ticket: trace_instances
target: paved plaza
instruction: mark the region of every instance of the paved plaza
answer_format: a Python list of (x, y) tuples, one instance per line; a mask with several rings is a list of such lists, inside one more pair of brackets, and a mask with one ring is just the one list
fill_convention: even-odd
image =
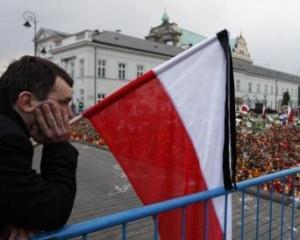
[[(75, 205), (70, 218), (67, 224), (72, 224), (113, 213), (141, 206), (141, 203), (136, 196), (125, 175), (111, 153), (107, 150), (94, 147), (89, 145), (74, 143), (75, 147), (79, 150), (80, 154), (77, 176), (77, 180), (78, 184)], [(256, 233), (255, 229), (256, 225), (256, 197), (252, 195), (246, 195), (245, 202), (244, 239), (255, 239)], [(140, 240), (153, 239), (153, 222), (151, 218), (141, 220), (128, 224), (128, 239)], [(259, 224), (259, 239), (269, 239), (269, 209), (270, 201), (262, 199), (260, 199)], [(241, 193), (233, 193), (233, 239), (240, 239), (241, 219)], [(114, 240), (121, 239), (122, 227), (115, 227), (115, 228), (91, 234), (88, 239), (107, 240)], [(281, 220), (280, 218), (281, 208), (280, 204), (273, 202), (273, 209), (272, 234), (271, 239), (280, 239), (281, 227)], [(287, 240), (291, 238), (291, 208), (287, 205), (284, 209), (283, 239)], [(294, 239), (299, 239), (300, 223), (300, 213), (298, 209), (295, 213), (296, 219), (296, 227), (293, 229), (294, 233)], [(39, 165), (38, 160), (40, 157), (40, 147), (37, 147), (35, 155), (34, 168)]]

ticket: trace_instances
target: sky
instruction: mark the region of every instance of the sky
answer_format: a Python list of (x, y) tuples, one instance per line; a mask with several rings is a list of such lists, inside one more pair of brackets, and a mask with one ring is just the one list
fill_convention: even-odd
[(180, 27), (208, 37), (212, 36), (219, 31), (225, 28), (229, 31), (232, 38), (242, 33), (247, 42), (251, 57), (256, 65), (294, 74), (300, 75), (300, 16), (299, 12), (300, 6), (300, 1), (292, 0), (175, 0), (81, 0), (0, 0), (0, 74), (12, 60), (26, 54), (33, 54), (33, 40), (34, 33), (33, 28), (26, 29), (23, 25), (24, 21), (22, 16), (25, 11), (33, 11), (38, 19), (38, 29), (42, 27), (53, 29), (69, 33), (74, 33), (85, 29), (114, 30), (121, 29), (124, 34), (142, 38), (149, 33), (150, 28), (161, 24), (161, 17), (165, 10), (170, 18), (170, 22), (175, 22)]

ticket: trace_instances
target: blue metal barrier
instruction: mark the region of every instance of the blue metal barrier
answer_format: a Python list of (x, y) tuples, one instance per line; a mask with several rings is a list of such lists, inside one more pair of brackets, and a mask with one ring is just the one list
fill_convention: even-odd
[[(205, 208), (207, 211), (207, 201), (213, 198), (224, 195), (226, 200), (229, 193), (241, 192), (241, 201), (242, 203), (240, 225), (240, 234), (239, 239), (244, 239), (245, 200), (245, 195), (248, 188), (255, 186), (257, 187), (256, 194), (256, 211), (255, 238), (259, 240), (260, 220), (261, 184), (269, 183), (275, 180), (279, 180), (283, 182), (283, 188), (285, 188), (286, 177), (291, 175), (293, 188), (290, 194), (291, 208), (291, 222), (290, 239), (294, 239), (295, 217), (295, 211), (296, 207), (295, 202), (295, 177), (300, 171), (300, 167), (289, 169), (255, 178), (237, 183), (237, 190), (225, 191), (223, 187), (218, 188), (166, 201), (137, 208), (93, 219), (65, 227), (58, 231), (42, 233), (33, 237), (34, 240), (61, 239), (68, 239), (80, 236), (84, 239), (87, 239), (88, 234), (89, 234), (116, 226), (122, 226), (122, 239), (127, 239), (127, 224), (136, 220), (148, 217), (153, 217), (153, 239), (158, 239), (158, 227), (157, 216), (161, 213), (171, 210), (181, 208), (184, 216), (186, 207), (191, 204), (199, 202), (205, 202)], [(270, 204), (269, 211), (268, 235), (267, 239), (273, 239), (272, 232), (274, 191), (273, 184), (270, 184), (269, 195)], [(280, 228), (280, 234), (279, 239), (284, 239), (284, 226), (286, 218), (284, 216), (287, 197), (284, 191), (281, 195)], [(224, 222), (226, 227), (226, 221), (227, 205), (225, 202), (225, 217)], [(208, 227), (205, 223), (205, 237), (207, 240), (207, 231)], [(183, 224), (184, 227), (185, 218), (182, 218)]]

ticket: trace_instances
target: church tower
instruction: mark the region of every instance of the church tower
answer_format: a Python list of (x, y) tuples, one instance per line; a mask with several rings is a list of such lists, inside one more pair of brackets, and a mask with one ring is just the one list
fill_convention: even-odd
[(145, 38), (147, 40), (158, 42), (173, 46), (178, 46), (180, 39), (180, 38), (182, 34), (180, 29), (176, 23), (170, 23), (169, 21), (169, 17), (166, 12), (164, 12), (161, 18), (162, 22), (159, 26), (155, 27), (152, 27), (149, 33)]
[(232, 57), (236, 59), (242, 60), (244, 61), (252, 64), (253, 62), (253, 61), (250, 56), (249, 49), (248, 51), (247, 43), (243, 36), (242, 37), (242, 33), (239, 34), (241, 35), (231, 41)]

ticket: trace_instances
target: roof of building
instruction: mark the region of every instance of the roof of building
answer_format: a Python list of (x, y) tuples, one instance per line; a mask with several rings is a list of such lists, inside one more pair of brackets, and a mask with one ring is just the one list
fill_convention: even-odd
[(180, 29), (180, 30), (182, 34), (180, 37), (179, 45), (182, 46), (187, 46), (194, 45), (200, 42), (205, 39), (206, 39), (206, 37), (195, 33), (185, 29), (181, 28)]
[[(185, 50), (178, 47), (171, 46), (164, 44), (151, 41), (127, 35), (118, 32), (108, 31), (102, 31), (93, 37), (93, 42), (124, 48), (152, 53), (170, 57), (175, 56)], [(296, 75), (291, 74), (275, 70), (259, 66), (240, 60), (233, 58), (233, 64), (234, 70), (250, 74), (272, 78), (289, 81), (296, 82), (300, 82), (300, 77)], [(184, 29), (181, 29), (183, 33), (183, 37), (181, 41), (188, 43), (196, 44), (207, 38), (203, 36), (189, 31)], [(41, 28), (49, 34), (57, 35), (58, 34), (63, 35), (70, 36), (71, 34), (45, 28)], [(230, 46), (232, 50), (236, 42), (236, 38), (230, 40)]]
[(64, 36), (66, 37), (71, 35), (71, 34), (55, 30), (46, 28), (42, 28), (38, 31), (44, 31), (44, 32), (48, 34), (46, 35), (53, 36), (58, 36), (56, 35)]
[[(155, 53), (168, 56), (174, 56), (178, 54), (183, 51), (183, 49), (159, 43), (138, 38), (130, 36), (120, 33), (109, 31), (103, 31), (94, 37), (94, 41), (100, 43), (133, 49), (143, 51)], [(259, 66), (237, 59), (233, 59), (233, 64), (234, 70), (244, 72), (250, 74), (272, 78), (289, 81), (296, 82), (300, 82), (300, 77), (287, 73), (263, 67)], [(231, 39), (230, 41), (231, 49), (234, 45), (236, 39)], [(201, 37), (206, 38), (198, 34), (199, 38)], [(190, 31), (186, 31), (187, 34)], [(195, 37), (196, 35), (192, 36)]]
[(93, 37), (93, 41), (98, 43), (102, 43), (108, 45), (127, 48), (130, 49), (143, 51), (168, 56), (174, 56), (183, 51), (183, 49), (159, 43), (130, 36), (116, 32), (110, 31), (104, 31), (102, 32), (101, 32), (97, 35)]
[(229, 39), (229, 43), (231, 50), (231, 52), (234, 48), (236, 43), (236, 38), (232, 38), (234, 39)]
[(294, 75), (276, 70), (255, 65), (241, 60), (235, 59), (233, 59), (233, 66), (234, 70), (244, 72), (255, 75), (273, 78), (281, 80), (291, 81), (294, 82), (298, 82), (300, 81), (300, 77), (296, 75)]

